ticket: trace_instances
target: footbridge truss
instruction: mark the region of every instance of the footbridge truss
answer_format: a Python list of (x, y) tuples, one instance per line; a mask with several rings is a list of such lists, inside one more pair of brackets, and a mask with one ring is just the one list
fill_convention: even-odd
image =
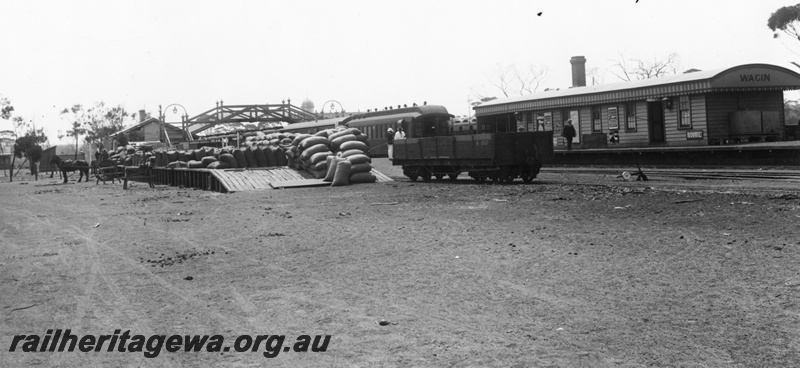
[(291, 104), (289, 100), (289, 103), (257, 105), (225, 105), (220, 102), (218, 102), (216, 107), (190, 118), (184, 122), (184, 129), (193, 134), (199, 133), (220, 124), (237, 123), (271, 123), (280, 128), (280, 122), (285, 122), (289, 124), (307, 121), (312, 121), (318, 118), (314, 114)]

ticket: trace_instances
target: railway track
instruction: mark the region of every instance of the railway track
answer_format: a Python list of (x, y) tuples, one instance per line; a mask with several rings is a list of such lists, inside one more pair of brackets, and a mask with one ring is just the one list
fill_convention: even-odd
[[(643, 168), (642, 171), (649, 177), (662, 177), (681, 178), (687, 180), (770, 180), (800, 183), (800, 170), (774, 169), (731, 169), (727, 168), (719, 169), (665, 168)], [(560, 167), (556, 168), (542, 168), (542, 172), (557, 173), (576, 173), (585, 174), (622, 175), (623, 172), (629, 172), (634, 179), (639, 170), (635, 168), (625, 167), (611, 167), (607, 168), (591, 167)]]

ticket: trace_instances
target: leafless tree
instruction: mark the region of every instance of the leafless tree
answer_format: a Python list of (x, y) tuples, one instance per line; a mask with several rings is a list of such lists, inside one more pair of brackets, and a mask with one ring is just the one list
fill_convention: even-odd
[(655, 78), (667, 75), (677, 74), (680, 67), (679, 59), (677, 53), (671, 53), (665, 58), (654, 57), (650, 60), (639, 58), (634, 58), (626, 59), (624, 55), (620, 51), (618, 60), (615, 59), (610, 72), (622, 80), (627, 81)]
[(604, 76), (600, 71), (599, 67), (595, 67), (590, 69), (586, 72), (586, 76), (588, 80), (591, 80), (591, 85), (596, 85), (603, 84), (604, 82)]
[[(527, 68), (522, 69), (513, 64), (506, 65), (498, 64), (494, 77), (487, 76), (488, 81), (501, 92), (506, 97), (513, 95), (522, 95), (535, 93), (546, 78), (548, 68), (531, 64)], [(483, 97), (482, 94), (475, 94), (479, 97)]]

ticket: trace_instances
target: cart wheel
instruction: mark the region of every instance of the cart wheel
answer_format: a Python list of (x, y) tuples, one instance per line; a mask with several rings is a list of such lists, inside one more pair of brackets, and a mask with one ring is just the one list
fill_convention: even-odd
[(525, 173), (527, 174), (523, 174), (522, 177), (524, 183), (531, 183), (535, 177), (536, 176), (529, 173)]
[(435, 179), (436, 177), (437, 181), (441, 181), (443, 179), (444, 175), (445, 174), (435, 174)]
[(453, 174), (448, 174), (449, 179), (452, 181), (456, 181), (458, 177), (459, 174), (457, 173), (451, 173)]
[(423, 181), (427, 182), (431, 180), (431, 173), (426, 171), (427, 172), (422, 173), (421, 176), (423, 180)]
[(419, 176), (417, 175), (410, 175), (408, 176), (411, 181), (417, 181), (417, 180)]

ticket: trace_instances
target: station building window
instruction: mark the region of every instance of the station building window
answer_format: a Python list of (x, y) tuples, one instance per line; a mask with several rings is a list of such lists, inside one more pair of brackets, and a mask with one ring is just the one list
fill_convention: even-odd
[(626, 131), (637, 131), (636, 112), (636, 102), (630, 102), (625, 105), (625, 113)]
[(679, 128), (691, 128), (692, 125), (691, 120), (691, 109), (690, 100), (689, 96), (684, 95), (679, 97), (678, 105), (679, 111)]
[(594, 133), (598, 132), (602, 132), (601, 114), (601, 110), (599, 106), (593, 106), (591, 110), (592, 116), (592, 132)]
[(526, 128), (526, 131), (533, 131), (535, 125), (534, 124), (534, 113), (530, 112), (526, 114), (525, 124)]

